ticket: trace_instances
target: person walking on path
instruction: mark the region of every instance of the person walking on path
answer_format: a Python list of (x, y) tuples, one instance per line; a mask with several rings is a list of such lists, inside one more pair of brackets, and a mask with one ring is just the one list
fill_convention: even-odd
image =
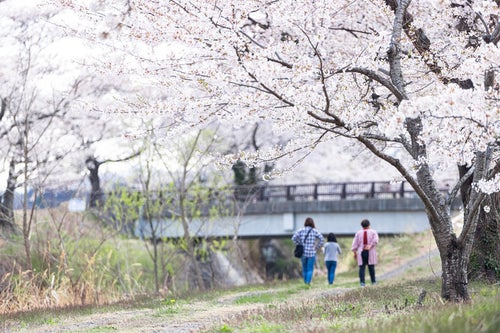
[(324, 259), (326, 267), (328, 272), (327, 277), (329, 285), (333, 285), (335, 278), (335, 273), (338, 259), (338, 255), (342, 253), (340, 246), (337, 242), (336, 237), (333, 233), (329, 233), (327, 237), (327, 241), (325, 245), (323, 250), (324, 254)]
[(304, 227), (296, 231), (292, 236), (292, 240), (296, 245), (303, 244), (304, 248), (303, 254), (301, 258), (303, 279), (306, 285), (310, 285), (314, 271), (314, 267), (316, 259), (316, 254), (317, 250), (321, 248), (324, 243), (324, 239), (321, 233), (316, 230), (314, 221), (311, 217), (307, 217), (304, 224)]
[(365, 219), (361, 223), (362, 229), (357, 232), (354, 237), (351, 249), (358, 264), (359, 268), (359, 274), (360, 284), (363, 288), (365, 285), (365, 276), (366, 266), (368, 266), (371, 281), (372, 285), (376, 283), (375, 266), (378, 262), (376, 249), (379, 239), (378, 233), (373, 229), (371, 229), (369, 220)]

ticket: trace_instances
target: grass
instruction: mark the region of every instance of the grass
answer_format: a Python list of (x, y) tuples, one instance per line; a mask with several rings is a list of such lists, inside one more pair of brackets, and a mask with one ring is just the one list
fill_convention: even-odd
[[(198, 311), (212, 311), (215, 317), (223, 309), (241, 307), (241, 311), (233, 313), (214, 326), (206, 326), (203, 332), (214, 333), (233, 332), (252, 333), (267, 332), (271, 333), (284, 332), (351, 332), (355, 331), (386, 332), (449, 332), (462, 333), (479, 332), (494, 333), (500, 325), (500, 286), (477, 283), (470, 284), (471, 303), (465, 304), (454, 304), (444, 303), (440, 297), (440, 282), (438, 278), (405, 279), (401, 282), (382, 281), (378, 285), (361, 288), (353, 285), (351, 281), (339, 278), (339, 283), (331, 287), (322, 279), (313, 280), (312, 287), (306, 288), (301, 281), (293, 281), (275, 282), (263, 285), (241, 287), (228, 290), (209, 291), (180, 298), (147, 298), (133, 302), (98, 308), (83, 308), (29, 313), (16, 319), (24, 323), (24, 331), (43, 324), (56, 328), (68, 317), (111, 312), (126, 309), (151, 309), (150, 316), (159, 322), (182, 319), (189, 320)], [(107, 332), (120, 331), (119, 327), (112, 325), (98, 325), (79, 332)], [(138, 321), (145, 319), (139, 316)]]
[[(115, 332), (123, 331), (120, 311), (133, 312), (131, 321), (137, 323), (146, 322), (152, 325), (157, 322), (159, 328), (172, 321), (190, 323), (200, 320), (197, 314), (205, 314), (208, 319), (199, 326), (207, 333), (230, 332), (342, 332), (364, 331), (379, 332), (445, 332), (452, 331), (458, 333), (481, 332), (495, 332), (500, 325), (500, 286), (477, 283), (470, 284), (471, 303), (465, 304), (445, 304), (440, 297), (440, 279), (434, 271), (439, 268), (439, 256), (409, 268), (395, 279), (382, 281), (377, 285), (364, 288), (358, 287), (356, 264), (349, 251), (350, 239), (340, 239), (340, 243), (344, 251), (338, 266), (335, 285), (327, 285), (324, 266), (320, 254), (312, 285), (307, 288), (300, 280), (276, 281), (263, 284), (199, 292), (193, 290), (175, 295), (134, 297), (126, 301), (100, 306), (79, 306), (23, 311), (0, 317), (0, 331), (31, 332), (42, 326), (54, 330), (78, 318), (107, 316), (112, 314), (121, 319), (114, 323), (96, 322), (77, 332)], [(432, 250), (432, 239), (428, 232), (417, 235), (383, 238), (379, 247), (380, 261), (376, 275), (381, 276), (413, 258)]]
[(266, 303), (271, 303), (285, 300), (298, 291), (294, 290), (283, 290), (273, 291), (267, 290), (264, 292), (255, 293), (250, 292), (247, 294), (240, 296), (235, 299), (234, 304), (245, 304)]
[[(343, 293), (325, 293), (318, 296), (287, 302), (277, 301), (256, 312), (244, 313), (225, 322), (221, 326), (209, 328), (206, 332), (351, 332), (355, 331), (386, 332), (452, 332), (459, 333), (482, 332), (497, 332), (500, 325), (500, 289), (498, 285), (493, 286), (476, 283), (471, 286), (472, 301), (468, 304), (444, 304), (439, 297), (440, 285), (435, 279), (421, 279), (395, 284), (352, 289)], [(324, 286), (314, 287), (320, 291)]]

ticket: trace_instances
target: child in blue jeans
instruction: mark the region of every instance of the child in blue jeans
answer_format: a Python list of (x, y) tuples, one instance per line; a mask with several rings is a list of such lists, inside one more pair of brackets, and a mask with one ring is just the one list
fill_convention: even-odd
[(328, 282), (330, 285), (333, 284), (335, 277), (335, 273), (338, 259), (338, 255), (342, 253), (341, 249), (338, 243), (334, 234), (329, 232), (326, 243), (323, 250), (325, 256), (324, 257), (325, 262), (328, 272)]

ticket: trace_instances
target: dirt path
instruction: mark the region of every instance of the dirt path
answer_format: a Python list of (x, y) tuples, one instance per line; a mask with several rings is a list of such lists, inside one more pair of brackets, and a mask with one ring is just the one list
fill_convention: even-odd
[[(59, 322), (47, 324), (35, 327), (23, 327), (22, 323), (11, 329), (4, 329), (3, 332), (8, 333), (20, 332), (27, 333), (85, 332), (100, 332), (155, 333), (180, 333), (197, 332), (218, 325), (222, 326), (227, 319), (249, 311), (256, 311), (267, 305), (262, 303), (252, 303), (240, 305), (235, 304), (234, 301), (243, 296), (259, 294), (255, 292), (244, 292), (227, 295), (215, 300), (200, 300), (180, 305), (168, 305), (159, 309), (126, 310), (75, 317), (69, 317)], [(409, 269), (429, 265), (430, 260), (438, 256), (437, 250), (431, 250), (379, 276), (377, 280), (381, 281), (395, 278)], [(322, 297), (345, 292), (350, 289), (337, 287), (332, 289), (318, 288), (305, 289), (295, 294), (291, 294), (287, 301), (298, 301), (302, 298)], [(274, 288), (272, 292), (278, 292), (281, 290)], [(267, 293), (265, 290), (259, 293)]]
[[(242, 305), (235, 305), (234, 301), (245, 296), (254, 296), (268, 292), (262, 291), (260, 292), (246, 292), (231, 294), (214, 301), (196, 301), (184, 306), (177, 313), (175, 306), (165, 310), (157, 309), (126, 310), (78, 317), (74, 318), (68, 317), (63, 322), (47, 324), (36, 327), (28, 327), (21, 329), (10, 329), (3, 332), (10, 332), (50, 333), (61, 332), (102, 332), (111, 331), (133, 333), (164, 333), (181, 333), (196, 332), (213, 326), (222, 325), (229, 318), (248, 311), (256, 311), (267, 305), (262, 303), (254, 303)], [(287, 301), (298, 301), (302, 298), (309, 297), (318, 297), (345, 292), (346, 288), (336, 288), (328, 290), (313, 289), (309, 290), (304, 290), (296, 294), (291, 295)], [(284, 289), (272, 289), (274, 293)], [(169, 315), (164, 315), (171, 312)]]

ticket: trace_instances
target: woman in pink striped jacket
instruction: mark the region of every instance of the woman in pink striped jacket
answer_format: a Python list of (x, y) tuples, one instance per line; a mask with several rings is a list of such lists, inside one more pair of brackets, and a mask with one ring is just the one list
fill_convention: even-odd
[(365, 274), (366, 266), (368, 266), (371, 281), (372, 285), (376, 283), (375, 270), (375, 266), (378, 262), (376, 249), (379, 239), (378, 233), (373, 229), (371, 229), (369, 220), (365, 219), (361, 222), (362, 229), (357, 232), (354, 237), (351, 249), (358, 264), (359, 268), (359, 274), (360, 284), (363, 288), (365, 285)]

